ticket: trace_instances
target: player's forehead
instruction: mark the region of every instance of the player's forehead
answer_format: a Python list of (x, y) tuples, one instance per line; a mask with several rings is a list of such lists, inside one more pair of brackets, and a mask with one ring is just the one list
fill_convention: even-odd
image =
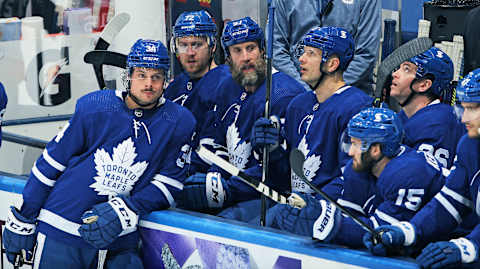
[(190, 35), (192, 36), (186, 36), (178, 38), (178, 42), (183, 44), (187, 44), (201, 42), (206, 42), (206, 36), (196, 36)]
[(317, 53), (320, 54), (322, 53), (322, 50), (319, 48), (314, 47), (305, 45), (304, 48), (304, 50), (309, 50)]
[(133, 74), (141, 73), (148, 74), (164, 74), (164, 70), (162, 69), (151, 68), (141, 67), (134, 67), (133, 70)]
[(412, 62), (408, 61), (404, 61), (400, 66), (400, 68), (408, 67), (409, 68), (415, 70), (417, 69), (417, 65)]
[(480, 103), (472, 102), (461, 102), (461, 106), (466, 109), (466, 108), (470, 109), (474, 109), (480, 107)]
[(350, 140), (352, 144), (357, 145), (361, 144), (362, 143), (361, 139), (354, 137), (350, 137)]
[(256, 47), (258, 47), (258, 43), (255, 41), (247, 41), (245, 42), (236, 44), (229, 46), (229, 49), (232, 50), (241, 50), (245, 48)]

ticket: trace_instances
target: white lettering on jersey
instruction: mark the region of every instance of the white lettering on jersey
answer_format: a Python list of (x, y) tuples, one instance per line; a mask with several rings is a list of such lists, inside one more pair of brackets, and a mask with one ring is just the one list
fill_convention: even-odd
[[(245, 169), (249, 158), (251, 154), (251, 145), (249, 142), (243, 141), (236, 126), (236, 122), (240, 111), (240, 105), (236, 105), (233, 109), (233, 113), (235, 113), (235, 118), (232, 124), (228, 127), (226, 137), (227, 148), (229, 157), (229, 161), (236, 167), (240, 169)], [(225, 117), (228, 112), (228, 110), (222, 119)]]
[[(321, 155), (317, 155), (313, 154), (309, 156), (307, 155), (311, 152), (308, 148), (308, 144), (304, 135), (297, 148), (305, 155), (303, 156), (308, 156), (305, 161), (303, 169), (306, 178), (311, 182), (316, 175), (316, 173), (322, 163), (321, 159)], [(303, 182), (292, 170), (291, 172), (291, 176), (292, 190), (297, 192), (312, 193), (313, 191), (310, 187)]]
[(109, 154), (105, 149), (97, 149), (94, 155), (95, 168), (97, 171), (97, 176), (94, 177), (95, 182), (89, 186), (99, 193), (97, 195), (103, 195), (116, 196), (119, 194), (129, 194), (135, 184), (144, 172), (148, 166), (148, 162), (145, 161), (134, 163), (134, 160), (136, 156), (134, 144), (130, 137), (122, 142), (116, 147), (114, 147), (112, 157)]
[(177, 166), (180, 168), (184, 168), (185, 163), (186, 164), (190, 164), (191, 160), (191, 149), (190, 145), (186, 144), (181, 147), (181, 155), (176, 161)]

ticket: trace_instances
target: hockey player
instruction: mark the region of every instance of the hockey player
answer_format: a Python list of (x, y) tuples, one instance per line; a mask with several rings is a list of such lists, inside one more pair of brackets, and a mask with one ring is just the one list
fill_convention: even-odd
[(436, 47), (432, 48), (402, 63), (398, 69), (392, 73), (391, 96), (397, 100), (402, 108), (399, 114), (405, 129), (405, 137), (403, 143), (415, 149), (428, 152), (435, 156), (444, 167), (450, 168), (453, 163), (454, 153), (459, 140), (465, 131), (461, 123), (455, 115), (453, 107), (446, 104), (442, 104), (440, 100), (442, 96), (451, 94), (450, 82), (453, 78), (453, 64), (448, 55)]
[[(387, 249), (404, 246), (409, 247), (438, 240), (448, 234), (461, 223), (464, 217), (473, 212), (478, 216), (480, 212), (479, 203), (479, 183), (478, 172), (480, 168), (479, 156), (480, 142), (480, 69), (476, 69), (470, 73), (462, 80), (457, 88), (457, 96), (464, 110), (462, 120), (467, 129), (467, 134), (462, 137), (458, 145), (454, 164), (444, 186), (434, 199), (430, 202), (408, 222), (401, 222), (391, 225), (378, 227), (375, 232), (381, 232), (381, 240), (380, 244), (374, 244), (371, 236), (365, 236), (364, 241), (365, 245), (376, 255), (385, 255)], [(429, 244), (416, 259), (425, 268), (439, 268), (447, 266), (457, 267), (461, 264), (470, 264), (472, 269), (479, 267), (480, 226), (478, 222), (474, 229), (466, 236), (447, 241), (442, 241)]]
[[(200, 11), (184, 12), (177, 19), (173, 31), (172, 46), (183, 68), (184, 72), (175, 77), (175, 80), (169, 85), (165, 91), (164, 97), (187, 108), (194, 114), (197, 121), (197, 126), (196, 130), (197, 136), (201, 136), (204, 119), (209, 118), (206, 114), (215, 107), (216, 102), (221, 101), (216, 99), (216, 92), (223, 79), (230, 78), (229, 68), (225, 65), (217, 66), (214, 60), (214, 55), (216, 48), (216, 26), (212, 18), (204, 9)], [(208, 168), (208, 165), (199, 159), (195, 152), (192, 152), (192, 168), (190, 172), (192, 173), (196, 170), (205, 172)]]
[[(287, 144), (287, 150), (291, 148), (298, 148), (306, 157), (305, 168), (305, 174), (312, 183), (326, 192), (335, 200), (340, 196), (342, 189), (342, 182), (340, 178), (343, 168), (349, 160), (345, 147), (346, 137), (344, 132), (351, 117), (372, 103), (372, 99), (359, 89), (346, 84), (343, 78), (343, 74), (353, 57), (354, 51), (354, 43), (350, 34), (341, 27), (315, 27), (305, 35), (298, 50), (301, 72), (301, 78), (311, 86), (313, 90), (296, 97), (287, 108), (284, 133)], [(266, 144), (274, 145), (278, 144), (278, 130), (264, 117), (255, 122), (253, 143), (255, 147), (260, 147)], [(306, 193), (314, 192), (293, 172), (288, 171), (288, 176), (291, 176), (291, 190), (295, 192)], [(289, 167), (288, 160), (288, 153), (273, 167)], [(277, 147), (277, 151), (282, 149), (281, 147)]]
[[(222, 86), (222, 103), (218, 108), (218, 117), (214, 123), (216, 133), (210, 138), (218, 145), (223, 145), (225, 149), (224, 154), (217, 150), (217, 154), (227, 156), (230, 162), (250, 175), (260, 179), (261, 171), (252, 149), (251, 140), (251, 132), (254, 121), (264, 114), (266, 87), (265, 39), (262, 29), (249, 16), (241, 19), (228, 22), (224, 29), (221, 41), (231, 73), (231, 79)], [(223, 208), (242, 201), (248, 202), (235, 205), (220, 215), (241, 220), (248, 220), (259, 213), (259, 193), (235, 177), (225, 180), (228, 175), (217, 173), (218, 169), (213, 166), (208, 174), (196, 174), (187, 180), (184, 187), (184, 192), (187, 202), (186, 208), (197, 210), (208, 208)], [(275, 72), (272, 77), (271, 106), (271, 114), (280, 119), (285, 118), (285, 110), (290, 101), (296, 96), (306, 91), (296, 80), (281, 72)], [(266, 183), (280, 190), (288, 190), (288, 182), (280, 182), (279, 178), (272, 175)]]
[(107, 268), (144, 268), (136, 252), (139, 235), (136, 229), (140, 217), (154, 210), (165, 209), (175, 205), (175, 200), (182, 187), (186, 174), (188, 157), (196, 120), (188, 110), (162, 97), (165, 79), (169, 66), (169, 58), (165, 46), (159, 41), (139, 39), (132, 47), (127, 57), (128, 83), (127, 92), (104, 90), (90, 93), (78, 100), (75, 113), (61, 132), (48, 144), (42, 155), (35, 163), (23, 193), (23, 203), (20, 209), (11, 207), (3, 235), (3, 241), (9, 262), (15, 263), (15, 257), (25, 250), (29, 258), (35, 244), (34, 268), (98, 268), (106, 260)]
[[(416, 151), (408, 147), (401, 145), (403, 130), (401, 123), (394, 111), (383, 108), (367, 108), (353, 117), (348, 124), (348, 134), (351, 138), (351, 146), (348, 153), (352, 158), (346, 169), (353, 172), (344, 174), (345, 185), (360, 191), (364, 189), (365, 182), (357, 180), (355, 172), (367, 173), (369, 180), (373, 182), (376, 195), (373, 205), (372, 213), (360, 215), (360, 219), (369, 226), (373, 228), (383, 224), (394, 223), (403, 220), (408, 220), (442, 188), (444, 182), (441, 167), (434, 157), (428, 153)], [(366, 231), (350, 217), (343, 216), (336, 206), (322, 199), (318, 200), (309, 194), (305, 194), (307, 206), (300, 210), (289, 206), (281, 205), (283, 209), (278, 211), (272, 226), (298, 234), (311, 236), (325, 242), (346, 245), (352, 247), (362, 247), (362, 237)]]
[(4, 87), (2, 83), (0, 83), (0, 145), (1, 147), (2, 136), (1, 127), (4, 113), (5, 113), (8, 100)]

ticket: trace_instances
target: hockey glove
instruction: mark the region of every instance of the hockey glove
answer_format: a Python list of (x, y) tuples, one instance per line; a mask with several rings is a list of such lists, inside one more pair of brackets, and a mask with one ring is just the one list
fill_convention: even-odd
[(336, 209), (335, 207), (324, 200), (318, 200), (309, 194), (298, 194), (307, 204), (304, 208), (300, 209), (292, 207), (288, 205), (275, 205), (275, 209), (279, 213), (275, 214), (273, 226), (286, 231), (301, 235), (313, 237), (327, 242), (331, 241), (334, 237), (339, 229), (339, 224), (342, 216)]
[(431, 243), (423, 249), (422, 253), (416, 258), (417, 262), (424, 268), (443, 268), (447, 266), (455, 265), (459, 265), (462, 263), (471, 263), (478, 260), (478, 248), (475, 243), (465, 238), (457, 238), (459, 239), (454, 239), (447, 242), (443, 241), (441, 242)]
[(123, 232), (127, 233), (136, 230), (136, 228), (138, 221), (137, 209), (127, 197), (115, 197), (107, 202), (98, 204), (93, 206), (92, 210), (85, 212), (82, 217), (84, 223), (78, 230), (82, 238), (91, 245), (98, 249), (104, 249), (109, 245)]
[(198, 173), (186, 179), (181, 196), (181, 206), (186, 209), (200, 211), (216, 208), (222, 208), (226, 202), (228, 197), (228, 185), (219, 172), (210, 172), (206, 174)]
[(414, 227), (408, 222), (401, 222), (391, 225), (384, 225), (375, 229), (376, 234), (380, 234), (381, 242), (376, 242), (376, 241), (371, 233), (366, 233), (363, 237), (363, 242), (367, 249), (373, 254), (379, 256), (387, 256), (388, 249), (392, 248), (396, 248), (404, 246), (410, 246), (414, 244), (416, 239)]
[(279, 145), (280, 123), (278, 117), (272, 115), (269, 119), (262, 117), (256, 120), (253, 127), (251, 136), (251, 140), (252, 148), (260, 153), (264, 146), (270, 146), (270, 151), (272, 151)]
[(3, 244), (5, 248), (8, 261), (13, 264), (21, 265), (16, 260), (18, 255), (22, 255), (24, 259), (29, 260), (31, 259), (33, 250), (36, 240), (36, 220), (27, 218), (21, 215), (15, 207), (11, 206), (8, 214), (7, 219), (3, 233)]

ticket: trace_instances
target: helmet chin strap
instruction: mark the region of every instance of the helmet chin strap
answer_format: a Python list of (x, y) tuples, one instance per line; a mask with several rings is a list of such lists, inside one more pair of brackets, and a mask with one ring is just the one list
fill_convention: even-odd
[(403, 103), (399, 103), (400, 106), (403, 107), (409, 104), (414, 96), (417, 94), (418, 94), (413, 88), (413, 84), (417, 81), (419, 80), (415, 78), (410, 84), (409, 89), (410, 87), (411, 92), (407, 98)]

